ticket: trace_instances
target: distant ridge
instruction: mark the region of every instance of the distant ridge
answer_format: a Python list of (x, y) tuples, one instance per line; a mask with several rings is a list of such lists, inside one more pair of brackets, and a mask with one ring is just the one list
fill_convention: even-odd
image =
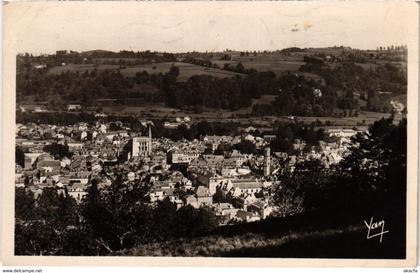
[(84, 51), (79, 54), (87, 55), (88, 56), (100, 53), (100, 54), (107, 53), (115, 53), (115, 52), (107, 50), (95, 49), (97, 50), (94, 50)]

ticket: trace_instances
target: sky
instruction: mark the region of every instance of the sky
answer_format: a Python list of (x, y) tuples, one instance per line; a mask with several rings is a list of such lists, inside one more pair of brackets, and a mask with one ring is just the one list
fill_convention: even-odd
[(416, 28), (410, 27), (410, 22), (418, 11), (418, 5), (412, 2), (334, 2), (330, 1), (318, 2), (238, 2), (56, 2), (52, 3), (42, 2), (9, 3), (4, 8), (6, 41), (19, 53), (28, 52), (37, 54), (42, 53), (51, 53), (63, 49), (81, 51), (99, 49), (117, 51), (121, 50), (174, 52), (199, 51), (222, 51), (226, 49), (241, 50), (275, 50), (294, 46), (301, 47), (347, 46), (363, 49), (375, 49), (379, 46), (407, 44), (414, 38)]

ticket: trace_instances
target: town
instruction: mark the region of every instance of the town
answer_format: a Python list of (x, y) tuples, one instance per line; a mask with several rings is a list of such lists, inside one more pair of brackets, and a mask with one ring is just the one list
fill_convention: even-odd
[(216, 259), (172, 259), (178, 265), (204, 266), (209, 265), (269, 266), (276, 261), (283, 266), (284, 258), (300, 262), (299, 258), (318, 259), (320, 264), (334, 258), (345, 266), (352, 258), (363, 262), (412, 260), (415, 246), (412, 242), (416, 187), (414, 168), (416, 156), (415, 128), (417, 111), (414, 73), (417, 37), (411, 21), (416, 15), (414, 6), (391, 3), (321, 3), (251, 2), (165, 3), (165, 9), (156, 3), (104, 3), (97, 7), (89, 1), (83, 4), (13, 3), (4, 6), (6, 27), (4, 119), (4, 182), (4, 222), (6, 257), (23, 259), (27, 265), (42, 255), (42, 261), (77, 261), (67, 257), (85, 256), (106, 266), (114, 255), (124, 266), (134, 262), (164, 266), (171, 264), (162, 257), (212, 257)]
[[(279, 184), (279, 173), (286, 167), (292, 170), (295, 163), (316, 157), (326, 165), (338, 163), (346, 153), (350, 138), (362, 130), (357, 128), (330, 128), (325, 131), (329, 141), (318, 141), (317, 145), (310, 145), (297, 138), (293, 141), (293, 153), (273, 152), (270, 148), (270, 143), (276, 139), (276, 134), (268, 132), (259, 136), (254, 135), (256, 128), (249, 126), (240, 130), (234, 135), (204, 135), (199, 139), (174, 141), (166, 137), (154, 138), (152, 134), (153, 121), (142, 120), (143, 133), (133, 132), (130, 127), (120, 121), (105, 122), (99, 120), (92, 124), (79, 122), (71, 126), (29, 123), (16, 125), (16, 139), (17, 159), (22, 163), (16, 165), (16, 187), (24, 187), (33, 192), (35, 199), (47, 188), (53, 188), (62, 193), (66, 192), (78, 202), (82, 201), (92, 180), (99, 181), (99, 185), (110, 185), (116, 178), (117, 174), (123, 177), (124, 183), (143, 183), (148, 180), (151, 185), (148, 199), (151, 206), (167, 198), (178, 208), (189, 205), (195, 208), (206, 207), (217, 217), (219, 225), (256, 221), (275, 214), (278, 208), (272, 201), (272, 195)], [(190, 117), (179, 117), (172, 121), (165, 121), (164, 126), (170, 124), (170, 129), (192, 121)], [(241, 143), (254, 147), (254, 152), (241, 149)], [(68, 105), (69, 110), (79, 106)]]

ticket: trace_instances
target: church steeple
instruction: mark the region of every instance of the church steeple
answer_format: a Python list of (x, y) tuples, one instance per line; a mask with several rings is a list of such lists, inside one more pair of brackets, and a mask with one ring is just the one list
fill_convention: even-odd
[(149, 131), (148, 134), (149, 132), (148, 139), (149, 137), (148, 144), (148, 155), (151, 155), (152, 151), (152, 135), (151, 130), (151, 126), (149, 123), (148, 130)]
[(151, 127), (149, 124), (148, 129), (148, 134), (150, 141), (152, 138)]

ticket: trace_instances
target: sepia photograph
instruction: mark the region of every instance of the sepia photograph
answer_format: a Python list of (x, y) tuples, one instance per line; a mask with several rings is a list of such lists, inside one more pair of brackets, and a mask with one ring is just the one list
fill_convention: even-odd
[(82, 257), (184, 258), (216, 258), (210, 265), (237, 263), (240, 257), (252, 262), (266, 257), (281, 266), (282, 259), (293, 258), (298, 265), (308, 259), (393, 261), (408, 266), (416, 266), (417, 203), (418, 5), (410, 1), (368, 2), (236, 2), (4, 2), (4, 72), (3, 126), (3, 160), (3, 201), (8, 212), (3, 214), (3, 227), (7, 234), (8, 257), (21, 258)]

